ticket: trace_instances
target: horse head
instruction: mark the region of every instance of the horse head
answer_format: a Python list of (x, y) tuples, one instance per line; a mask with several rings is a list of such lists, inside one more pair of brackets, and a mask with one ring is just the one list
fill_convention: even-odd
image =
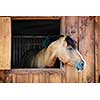
[(86, 65), (86, 63), (84, 59), (78, 50), (77, 50), (75, 42), (71, 37), (67, 36), (61, 36), (60, 38), (53, 42), (48, 46), (48, 49), (51, 50), (52, 53), (51, 58), (54, 58), (51, 60), (55, 60), (55, 57), (59, 59), (59, 60), (65, 64), (67, 64), (73, 66), (78, 70), (76, 71), (80, 71), (84, 70), (84, 69)]

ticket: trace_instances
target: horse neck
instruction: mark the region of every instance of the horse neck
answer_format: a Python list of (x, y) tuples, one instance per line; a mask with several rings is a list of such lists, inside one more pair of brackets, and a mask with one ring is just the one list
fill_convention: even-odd
[(57, 59), (56, 54), (53, 49), (49, 48), (48, 47), (45, 53), (45, 65), (48, 66), (53, 66), (55, 64), (56, 60)]

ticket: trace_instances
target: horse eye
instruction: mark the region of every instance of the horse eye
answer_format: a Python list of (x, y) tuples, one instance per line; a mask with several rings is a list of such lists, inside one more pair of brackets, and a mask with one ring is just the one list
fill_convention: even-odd
[(67, 49), (72, 50), (73, 50), (71, 47)]

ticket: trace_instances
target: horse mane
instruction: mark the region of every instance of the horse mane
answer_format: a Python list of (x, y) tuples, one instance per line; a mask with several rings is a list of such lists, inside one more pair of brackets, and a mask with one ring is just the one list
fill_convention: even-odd
[[(61, 37), (64, 37), (64, 35), (53, 36), (49, 36), (49, 34), (43, 42), (42, 45), (43, 48), (47, 48), (51, 43), (57, 40)], [(75, 41), (69, 36), (67, 36), (66, 39), (65, 39), (69, 47), (70, 44), (74, 49), (76, 48)]]
[(75, 50), (76, 47), (75, 40), (74, 40), (69, 36), (67, 36), (65, 40), (67, 41), (68, 46), (71, 45)]
[(57, 36), (53, 35), (53, 36), (48, 35), (43, 42), (42, 45), (43, 48), (47, 48), (51, 43), (57, 40), (61, 37), (63, 37), (63, 35), (59, 35)]

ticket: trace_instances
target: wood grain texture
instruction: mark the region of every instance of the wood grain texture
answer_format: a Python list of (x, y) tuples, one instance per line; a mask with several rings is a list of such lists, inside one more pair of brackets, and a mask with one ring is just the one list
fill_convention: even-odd
[(0, 70), (10, 69), (11, 55), (11, 21), (10, 17), (0, 17)]
[(40, 80), (39, 73), (34, 73), (33, 76), (33, 82), (36, 83), (40, 83)]
[[(8, 80), (8, 82), (21, 83), (50, 83), (55, 82), (53, 83), (60, 82), (64, 82), (63, 74), (64, 76), (63, 72), (64, 73), (60, 68), (59, 70), (53, 69), (48, 70), (46, 69), (42, 70), (44, 69), (41, 70), (41, 69), (30, 70), (32, 69), (12, 69), (11, 71), (7, 71), (9, 72), (5, 75), (7, 76), (6, 81)], [(9, 79), (11, 80), (13, 81), (9, 81)]]
[(49, 83), (61, 83), (61, 73), (57, 73), (53, 72), (55, 73), (50, 72), (49, 75)]
[(100, 74), (100, 65), (99, 67), (100, 63), (100, 16), (96, 16), (95, 19), (95, 82), (100, 82), (100, 78), (99, 80)]
[(79, 82), (90, 82), (88, 83), (94, 82), (94, 17), (90, 17), (87, 16), (83, 17), (79, 17), (79, 50), (83, 57), (85, 58), (86, 62), (86, 67), (84, 71), (80, 73), (79, 78)]
[(6, 81), (6, 75), (4, 71), (0, 70), (0, 83), (5, 83)]
[(29, 73), (28, 76), (28, 83), (33, 83), (33, 77), (32, 73)]
[(47, 72), (45, 72), (45, 83), (49, 83), (49, 73)]
[(60, 16), (16, 16), (18, 17), (15, 16), (10, 17), (13, 19), (11, 20), (58, 20), (62, 17)]
[(45, 72), (41, 72), (39, 75), (40, 83), (46, 83), (46, 76)]
[(60, 33), (61, 35), (65, 35), (66, 31), (66, 17), (64, 16), (61, 17), (60, 29)]
[[(12, 78), (12, 74), (9, 73), (8, 75), (6, 72), (6, 78), (5, 79), (6, 83), (12, 83), (13, 79)], [(14, 78), (14, 80), (15, 80), (15, 79)]]
[[(78, 44), (78, 17), (70, 16), (68, 17), (66, 17), (66, 35), (68, 35), (72, 37), (75, 41), (77, 41)], [(72, 82), (70, 83), (74, 82), (78, 82), (78, 73), (75, 69), (74, 67), (70, 66), (65, 66), (66, 74), (66, 82), (70, 82), (68, 83)]]
[(28, 76), (28, 74), (17, 74), (16, 77), (16, 82), (19, 83), (29, 83)]
[(17, 78), (15, 73), (12, 73), (12, 83), (17, 83)]

